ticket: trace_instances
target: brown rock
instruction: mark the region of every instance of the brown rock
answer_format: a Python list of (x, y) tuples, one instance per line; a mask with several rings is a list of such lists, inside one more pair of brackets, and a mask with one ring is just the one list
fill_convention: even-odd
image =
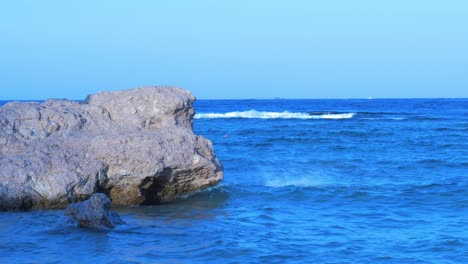
[(171, 87), (150, 87), (124, 91), (101, 93), (89, 96), (84, 103), (62, 100), (48, 100), (42, 103), (23, 103), (13, 102), (0, 107), (0, 209), (64, 208), (68, 203), (86, 199), (96, 192), (103, 192), (109, 195), (113, 203), (122, 205), (151, 204), (170, 201), (181, 195), (214, 185), (223, 178), (223, 168), (215, 155), (210, 141), (193, 133), (192, 126), (194, 111), (193, 106), (194, 98), (188, 91)]

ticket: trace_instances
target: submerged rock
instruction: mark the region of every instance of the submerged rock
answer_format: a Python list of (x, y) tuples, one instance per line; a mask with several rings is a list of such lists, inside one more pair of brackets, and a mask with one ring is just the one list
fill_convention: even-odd
[(42, 103), (28, 103), (12, 102), (0, 107), (0, 210), (43, 208), (65, 208), (69, 203), (88, 199), (93, 193), (102, 192), (109, 196), (113, 204), (124, 205), (151, 204), (167, 202), (180, 196), (218, 183), (223, 178), (223, 168), (215, 155), (210, 141), (193, 133), (192, 126), (194, 111), (193, 107), (194, 97), (188, 92), (179, 88), (165, 87), (150, 87), (130, 90), (113, 92), (103, 92), (90, 96), (82, 103), (65, 100), (48, 100)]
[(91, 196), (88, 200), (82, 202), (69, 204), (67, 208), (66, 207), (65, 215), (70, 216), (77, 221), (79, 226), (82, 227), (98, 229), (104, 229), (109, 228), (111, 229), (117, 226), (125, 223), (116, 212), (110, 211), (111, 202), (108, 197), (104, 194), (100, 193), (96, 193)]

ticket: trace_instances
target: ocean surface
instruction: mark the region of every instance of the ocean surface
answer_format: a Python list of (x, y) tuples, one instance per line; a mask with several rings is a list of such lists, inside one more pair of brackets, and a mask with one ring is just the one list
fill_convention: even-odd
[(225, 180), (218, 186), (192, 195), (171, 204), (114, 208), (127, 223), (111, 231), (101, 232), (78, 228), (63, 215), (63, 210), (20, 212), (0, 212), (0, 263), (468, 263), (468, 99), (378, 99), (372, 100), (201, 100), (196, 102), (194, 130), (212, 140), (217, 155), (225, 167)]

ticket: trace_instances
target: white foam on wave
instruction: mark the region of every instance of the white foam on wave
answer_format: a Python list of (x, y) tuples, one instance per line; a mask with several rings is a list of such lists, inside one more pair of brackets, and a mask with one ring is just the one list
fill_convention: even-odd
[(205, 119), (228, 118), (236, 118), (259, 119), (348, 119), (354, 117), (355, 113), (324, 114), (312, 115), (308, 113), (296, 112), (290, 112), (286, 111), (282, 112), (271, 112), (251, 110), (249, 111), (239, 111), (223, 113), (199, 113), (195, 115), (195, 119)]
[(274, 188), (291, 186), (300, 187), (310, 187), (328, 185), (329, 183), (326, 179), (320, 178), (316, 178), (301, 177), (297, 178), (281, 178), (269, 179), (264, 182), (265, 186), (270, 187), (274, 187)]
[(275, 166), (271, 167), (266, 166), (268, 168), (259, 169), (260, 180), (261, 179), (264, 186), (276, 188), (281, 187), (293, 186), (298, 187), (311, 187), (322, 186), (331, 184), (335, 182), (332, 176), (318, 168), (314, 168), (312, 171), (299, 169), (294, 167), (285, 167), (279, 168)]
[(344, 113), (340, 114), (332, 114), (314, 115), (311, 116), (321, 119), (349, 119), (354, 117), (355, 115), (355, 113)]

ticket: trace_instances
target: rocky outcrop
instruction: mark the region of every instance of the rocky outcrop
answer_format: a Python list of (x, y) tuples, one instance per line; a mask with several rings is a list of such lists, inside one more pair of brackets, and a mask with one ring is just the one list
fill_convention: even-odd
[(96, 193), (91, 196), (88, 200), (81, 202), (77, 203), (73, 203), (68, 206), (65, 211), (65, 215), (69, 216), (78, 222), (78, 226), (87, 228), (98, 229), (111, 229), (117, 226), (125, 223), (116, 212), (110, 210), (111, 202), (108, 197), (104, 194), (100, 193)]
[(150, 87), (116, 92), (103, 92), (89, 96), (83, 103), (65, 100), (48, 100), (42, 103), (31, 103), (12, 102), (0, 107), (0, 210), (43, 208), (64, 208), (70, 203), (86, 199), (96, 192), (107, 193), (113, 204), (124, 205), (152, 204), (171, 201), (181, 195), (214, 185), (223, 178), (222, 166), (215, 155), (210, 141), (193, 133), (192, 126), (194, 111), (193, 106), (194, 98), (188, 91), (171, 87)]

